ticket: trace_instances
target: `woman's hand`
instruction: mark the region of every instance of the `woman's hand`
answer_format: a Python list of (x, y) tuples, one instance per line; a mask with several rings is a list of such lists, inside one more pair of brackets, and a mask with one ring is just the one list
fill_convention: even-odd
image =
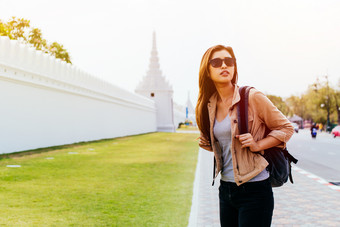
[(261, 151), (261, 148), (257, 142), (255, 142), (251, 134), (249, 133), (245, 133), (247, 134), (236, 135), (236, 139), (237, 137), (242, 145), (242, 149), (243, 148), (249, 147), (250, 151), (255, 152)]
[(196, 139), (199, 139), (199, 146), (206, 150), (211, 151), (212, 151), (212, 148), (210, 143), (208, 139), (207, 139), (203, 136), (202, 135)]

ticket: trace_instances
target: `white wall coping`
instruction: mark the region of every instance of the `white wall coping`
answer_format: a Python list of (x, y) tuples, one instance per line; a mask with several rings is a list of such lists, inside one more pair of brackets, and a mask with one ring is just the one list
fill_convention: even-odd
[(142, 109), (155, 112), (155, 105), (154, 101), (143, 96), (123, 89), (89, 74), (72, 65), (45, 53), (38, 51), (33, 47), (21, 43), (15, 40), (11, 40), (5, 36), (0, 36), (0, 79), (13, 80), (33, 86), (46, 87), (72, 93), (97, 99), (104, 101), (116, 103), (127, 106), (137, 106)]

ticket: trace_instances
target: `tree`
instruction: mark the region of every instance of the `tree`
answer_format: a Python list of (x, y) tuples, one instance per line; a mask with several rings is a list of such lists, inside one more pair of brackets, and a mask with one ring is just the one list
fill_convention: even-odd
[(327, 88), (320, 85), (320, 86), (316, 88), (314, 83), (313, 85), (310, 85), (304, 95), (305, 99), (305, 107), (307, 112), (308, 118), (309, 119), (313, 120), (313, 122), (320, 122), (324, 124), (328, 123), (327, 122), (328, 111), (330, 106), (330, 103), (328, 99), (327, 92)]
[[(337, 124), (340, 125), (340, 92), (339, 90), (335, 90), (334, 95), (334, 101), (336, 109), (337, 117)], [(340, 82), (338, 86), (340, 89)]]
[(25, 41), (27, 41), (27, 37), (25, 33), (26, 33), (30, 26), (30, 21), (25, 19), (21, 18), (12, 17), (11, 19), (6, 25), (8, 29), (8, 35), (10, 39), (13, 39), (18, 40), (22, 39)]
[(12, 17), (8, 22), (4, 22), (0, 19), (0, 36), (7, 36), (13, 40), (17, 40), (23, 43), (28, 44), (32, 46), (38, 50), (48, 53), (68, 63), (72, 64), (68, 51), (60, 44), (54, 41), (52, 44), (48, 44), (46, 40), (42, 38), (42, 33), (40, 29), (36, 28), (30, 28), (30, 21), (25, 19), (21, 18)]
[(36, 28), (33, 28), (30, 32), (28, 42), (34, 46), (37, 50), (41, 50), (46, 52), (47, 53), (48, 53), (47, 50), (48, 49), (46, 40), (42, 38), (42, 34), (40, 29)]
[(54, 42), (49, 46), (49, 50), (51, 54), (57, 58), (62, 59), (62, 60), (68, 62), (66, 63), (71, 63), (69, 54), (68, 53), (63, 47), (63, 45), (61, 45), (56, 42)]
[(279, 96), (271, 95), (267, 95), (267, 96), (271, 101), (283, 114), (287, 116), (288, 114), (289, 116), (290, 112), (289, 108), (284, 100)]
[[(299, 97), (300, 96), (292, 96), (286, 99), (287, 104), (292, 112), (290, 113), (296, 114), (300, 116), (304, 119), (308, 119), (313, 121), (322, 123), (326, 125), (329, 120), (329, 123), (334, 122), (340, 123), (340, 111), (339, 107), (340, 103), (340, 91), (335, 89), (330, 86), (328, 80), (327, 76), (325, 76), (326, 81), (320, 81), (318, 78), (315, 83), (308, 86), (307, 91)], [(338, 86), (340, 88), (340, 80)]]
[[(336, 122), (340, 125), (340, 111), (339, 107), (340, 101), (340, 91), (333, 87), (329, 85), (328, 77), (327, 75), (323, 77), (327, 80), (322, 83), (320, 82), (315, 83), (315, 86), (317, 91), (321, 91), (321, 104), (327, 111), (327, 122), (329, 121), (331, 127), (331, 122)], [(339, 81), (338, 88), (340, 87), (340, 79)], [(321, 89), (317, 89), (318, 86)]]
[(311, 117), (306, 113), (308, 113), (306, 110), (305, 99), (304, 95), (299, 96), (295, 96), (293, 95), (286, 99), (287, 106), (289, 107), (290, 111), (290, 115), (294, 115), (295, 114), (303, 118), (304, 119), (308, 119)]

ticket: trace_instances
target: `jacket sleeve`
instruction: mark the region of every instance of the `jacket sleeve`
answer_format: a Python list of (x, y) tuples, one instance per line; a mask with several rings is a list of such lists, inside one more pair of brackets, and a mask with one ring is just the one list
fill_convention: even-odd
[(286, 147), (286, 144), (293, 134), (294, 132), (294, 128), (290, 122), (278, 109), (263, 93), (259, 91), (255, 91), (254, 95), (254, 99), (252, 101), (255, 105), (257, 110), (258, 116), (263, 123), (269, 128), (271, 132), (267, 135), (274, 137), (282, 142), (283, 147)]

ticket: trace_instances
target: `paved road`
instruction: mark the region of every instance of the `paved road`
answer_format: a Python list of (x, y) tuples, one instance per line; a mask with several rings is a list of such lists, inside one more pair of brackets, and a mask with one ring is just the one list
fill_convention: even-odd
[(299, 133), (295, 133), (287, 145), (289, 152), (295, 156), (299, 160), (298, 165), (301, 168), (320, 176), (330, 182), (340, 182), (340, 137), (334, 138), (329, 134), (324, 132), (317, 135), (316, 139), (311, 138), (309, 130), (300, 130)]
[[(340, 187), (329, 186), (326, 181), (318, 177), (299, 168), (293, 169), (293, 175), (295, 183), (293, 184), (288, 183), (281, 187), (273, 189), (274, 193), (275, 206), (273, 218), (272, 226), (340, 226)], [(194, 185), (194, 189), (193, 202), (188, 226), (197, 227), (219, 226), (218, 190), (219, 180), (216, 181), (215, 186), (211, 186), (212, 174), (212, 166), (213, 158), (212, 153), (200, 149), (199, 154), (199, 159), (196, 171), (196, 177)]]

